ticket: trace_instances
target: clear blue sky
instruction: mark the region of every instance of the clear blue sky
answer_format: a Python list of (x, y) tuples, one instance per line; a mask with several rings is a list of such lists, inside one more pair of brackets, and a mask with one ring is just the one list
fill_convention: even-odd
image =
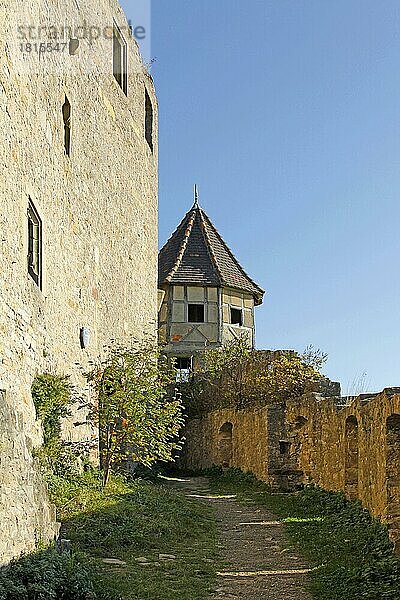
[[(157, 58), (152, 68), (160, 104), (160, 242), (161, 246), (192, 203), (192, 183), (200, 185), (200, 202), (250, 275), (267, 291), (264, 305), (257, 309), (257, 347), (302, 349), (310, 343), (330, 354), (325, 373), (342, 384), (344, 393), (355, 391), (353, 383), (366, 373), (362, 387), (372, 391), (400, 383), (400, 276), (400, 3), (392, 0), (306, 0), (152, 0), (152, 56)], [(125, 0), (126, 13), (132, 13), (135, 0)]]

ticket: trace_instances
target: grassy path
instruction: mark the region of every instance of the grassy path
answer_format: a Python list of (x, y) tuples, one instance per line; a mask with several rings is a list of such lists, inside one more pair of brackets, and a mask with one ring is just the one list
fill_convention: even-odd
[(289, 545), (283, 531), (283, 526), (268, 509), (259, 507), (254, 501), (240, 502), (236, 494), (222, 494), (210, 491), (208, 480), (201, 478), (186, 478), (172, 483), (173, 487), (180, 490), (188, 498), (212, 505), (217, 519), (220, 536), (223, 546), (225, 566), (219, 571), (216, 592), (212, 595), (212, 599), (231, 600), (238, 598), (246, 600), (312, 600), (308, 590), (309, 585), (307, 565)]
[(106, 491), (102, 491), (99, 475), (89, 473), (73, 481), (55, 480), (53, 491), (58, 500), (59, 516), (63, 523), (63, 536), (71, 540), (73, 548), (90, 557), (96, 566), (94, 579), (96, 600), (312, 600), (400, 600), (400, 560), (394, 556), (386, 528), (370, 516), (358, 503), (347, 501), (343, 495), (310, 488), (297, 495), (272, 494), (266, 485), (232, 468), (227, 473), (211, 472), (209, 478), (183, 478), (179, 480), (158, 480), (155, 484), (140, 480), (129, 484), (114, 478)]
[(94, 559), (96, 571), (95, 588), (97, 600), (206, 600), (214, 588), (217, 558), (217, 534), (212, 508), (177, 493), (164, 484), (154, 484), (142, 480), (129, 484), (117, 479), (113, 480), (104, 493), (101, 488), (100, 479), (87, 475), (72, 483), (66, 483), (60, 500), (60, 481), (55, 482), (59, 499), (59, 516), (63, 522), (62, 536), (71, 540), (73, 548), (83, 552)]
[(316, 600), (400, 600), (400, 560), (394, 554), (386, 527), (376, 520), (356, 501), (349, 501), (340, 493), (327, 492), (317, 488), (307, 488), (297, 495), (281, 494), (272, 494), (267, 486), (250, 475), (244, 474), (237, 469), (231, 469), (224, 473), (217, 470), (210, 474), (211, 489), (218, 493), (234, 493), (243, 504), (251, 506), (257, 505), (260, 509), (272, 511), (283, 524), (288, 538), (291, 542), (294, 549), (307, 559), (313, 569), (310, 575), (312, 597)]

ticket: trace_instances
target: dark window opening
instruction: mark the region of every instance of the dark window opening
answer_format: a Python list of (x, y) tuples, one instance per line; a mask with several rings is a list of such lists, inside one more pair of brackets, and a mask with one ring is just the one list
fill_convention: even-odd
[(200, 304), (189, 304), (188, 307), (188, 322), (195, 323), (204, 323), (204, 305)]
[(145, 137), (148, 144), (153, 153), (153, 108), (151, 100), (147, 90), (145, 90)]
[(32, 202), (29, 200), (27, 217), (28, 219), (28, 272), (37, 285), (41, 288), (42, 282), (42, 255), (42, 225), (41, 220)]
[(175, 357), (175, 367), (177, 371), (176, 381), (182, 383), (190, 381), (190, 373), (192, 366), (192, 361), (190, 357)]
[(232, 308), (231, 306), (231, 324), (235, 325), (242, 326), (243, 324), (242, 310), (240, 309)]
[(64, 127), (64, 146), (66, 155), (68, 156), (70, 155), (71, 141), (71, 105), (67, 97), (65, 97), (65, 101), (62, 108)]
[(279, 446), (280, 454), (283, 455), (288, 454), (290, 449), (290, 442), (286, 441), (279, 441)]
[(116, 80), (123, 91), (127, 96), (127, 45), (118, 27), (114, 24), (113, 35), (113, 74)]
[(189, 357), (176, 357), (176, 368), (179, 370), (189, 370), (191, 367), (191, 358)]

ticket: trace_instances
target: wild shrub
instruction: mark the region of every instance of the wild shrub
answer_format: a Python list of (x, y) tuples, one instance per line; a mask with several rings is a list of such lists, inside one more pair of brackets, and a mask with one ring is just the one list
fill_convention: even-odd
[(9, 565), (0, 568), (0, 600), (86, 600), (89, 593), (93, 592), (93, 586), (90, 579), (91, 568), (75, 555), (62, 554), (52, 547), (48, 549), (36, 552), (13, 561)]
[(35, 452), (47, 476), (56, 475), (75, 476), (79, 470), (77, 458), (70, 447), (61, 440), (61, 419), (69, 415), (71, 406), (73, 402), (71, 385), (68, 377), (44, 373), (36, 376), (32, 384), (32, 396), (36, 409), (36, 413), (42, 424), (44, 441), (43, 446)]

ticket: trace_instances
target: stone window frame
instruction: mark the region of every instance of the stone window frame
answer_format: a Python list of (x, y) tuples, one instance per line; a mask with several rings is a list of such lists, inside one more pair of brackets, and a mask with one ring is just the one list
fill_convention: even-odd
[(42, 254), (43, 232), (42, 220), (30, 196), (28, 200), (27, 219), (28, 249), (27, 258), (27, 266), (29, 275), (39, 288), (41, 291), (42, 287)]
[(113, 25), (113, 50), (112, 54), (113, 64), (113, 74), (114, 78), (125, 95), (128, 96), (128, 47), (127, 42), (122, 33), (117, 23), (114, 20)]

